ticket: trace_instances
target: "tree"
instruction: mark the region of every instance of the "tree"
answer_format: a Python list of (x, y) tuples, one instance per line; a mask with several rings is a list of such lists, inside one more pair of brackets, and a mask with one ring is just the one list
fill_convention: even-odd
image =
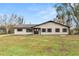
[(72, 4), (70, 3), (61, 3), (63, 4), (58, 4), (54, 7), (56, 7), (57, 15), (57, 16), (62, 17), (65, 22), (64, 24), (68, 25), (69, 26), (73, 26), (72, 21), (74, 21), (78, 27), (79, 23), (78, 19), (79, 21), (78, 17), (79, 18), (77, 14), (77, 13), (79, 14), (79, 12), (78, 12), (76, 11), (78, 10), (79, 11), (79, 9), (77, 8), (79, 8), (78, 6), (79, 6), (79, 5)]
[(15, 14), (9, 15), (11, 16), (4, 14), (6, 15), (1, 16), (0, 21), (1, 22), (3, 23), (0, 23), (1, 27), (4, 27), (6, 31), (7, 35), (11, 29), (12, 29), (14, 25), (23, 24), (23, 19), (24, 21), (23, 17), (19, 16)]
[(16, 14), (12, 14), (10, 17), (9, 22), (9, 24), (14, 25), (23, 24), (24, 19), (23, 18), (22, 16), (17, 16)]

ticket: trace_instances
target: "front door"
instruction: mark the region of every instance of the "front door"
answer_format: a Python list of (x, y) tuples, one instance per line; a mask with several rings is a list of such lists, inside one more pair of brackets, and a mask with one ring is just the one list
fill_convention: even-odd
[(39, 34), (38, 31), (34, 31), (34, 34)]
[(34, 34), (39, 34), (39, 28), (34, 28)]

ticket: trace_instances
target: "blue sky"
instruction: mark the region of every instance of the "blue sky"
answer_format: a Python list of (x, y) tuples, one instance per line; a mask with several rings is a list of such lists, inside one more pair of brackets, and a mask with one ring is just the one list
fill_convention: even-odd
[(25, 23), (31, 23), (36, 24), (50, 20), (54, 20), (52, 19), (56, 17), (56, 12), (54, 6), (56, 4), (52, 3), (0, 3), (0, 15), (5, 14), (11, 15), (12, 14), (16, 14), (20, 16), (23, 16), (24, 18)]

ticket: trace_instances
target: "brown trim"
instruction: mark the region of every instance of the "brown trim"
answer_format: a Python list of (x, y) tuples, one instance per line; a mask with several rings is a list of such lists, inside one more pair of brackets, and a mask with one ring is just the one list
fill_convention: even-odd
[(64, 26), (70, 28), (69, 26), (65, 25), (52, 21), (48, 21), (43, 23), (33, 26), (33, 27), (45, 24), (51, 22), (52, 22), (59, 25)]

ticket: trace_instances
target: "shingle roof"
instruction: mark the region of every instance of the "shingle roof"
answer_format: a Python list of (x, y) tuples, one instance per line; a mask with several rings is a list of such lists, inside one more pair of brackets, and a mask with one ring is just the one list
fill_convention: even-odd
[(54, 21), (50, 20), (51, 21), (44, 22), (40, 24), (35, 25), (34, 27), (37, 26), (48, 23), (50, 22), (63, 26), (70, 28), (69, 26), (62, 24), (58, 23)]
[(22, 25), (17, 25), (13, 27), (15, 28), (29, 28), (35, 26), (35, 24), (20, 24)]
[(65, 25), (52, 21), (46, 21), (48, 22), (44, 22), (40, 24), (27, 24), (17, 25), (13, 27), (16, 28), (29, 28), (37, 26), (44, 24), (51, 22), (59, 25), (64, 26), (69, 28), (69, 26)]

